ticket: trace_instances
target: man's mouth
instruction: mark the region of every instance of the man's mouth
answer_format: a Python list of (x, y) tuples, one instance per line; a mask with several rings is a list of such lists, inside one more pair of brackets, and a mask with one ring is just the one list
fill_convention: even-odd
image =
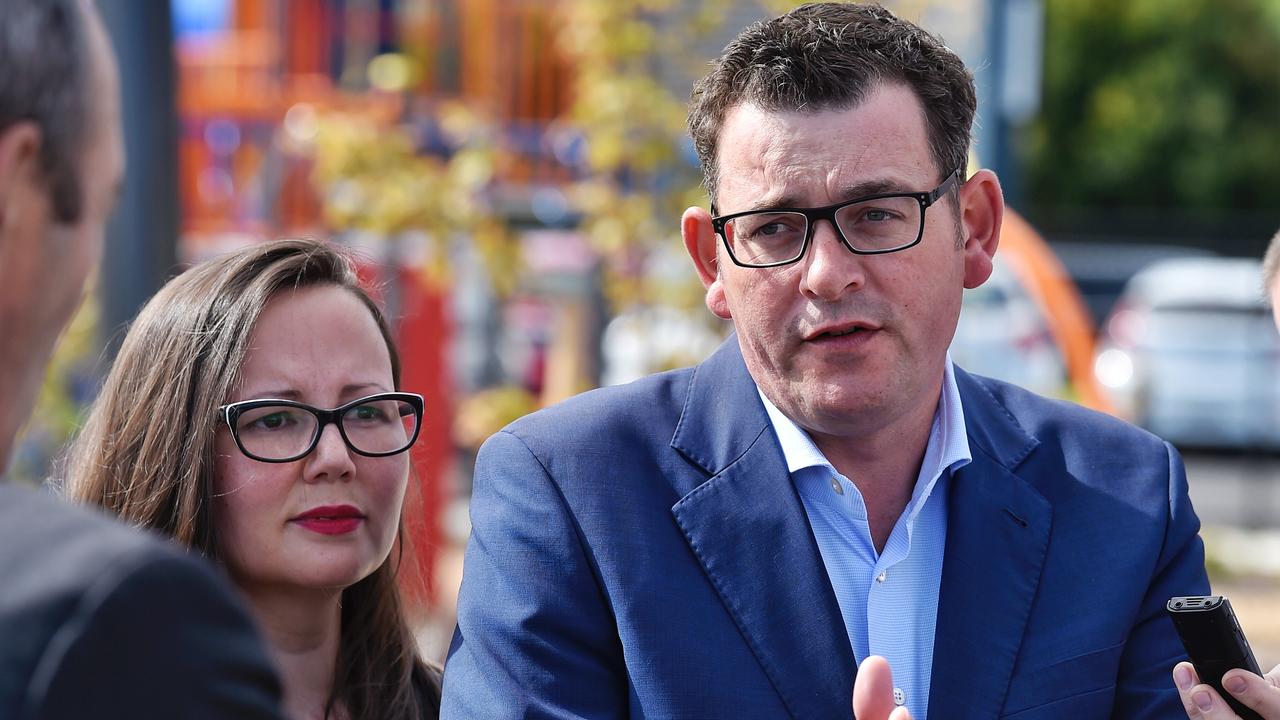
[(804, 339), (807, 341), (818, 341), (850, 336), (851, 335), (866, 335), (877, 331), (879, 328), (869, 326), (859, 323), (854, 324), (835, 326), (820, 330), (810, 334)]

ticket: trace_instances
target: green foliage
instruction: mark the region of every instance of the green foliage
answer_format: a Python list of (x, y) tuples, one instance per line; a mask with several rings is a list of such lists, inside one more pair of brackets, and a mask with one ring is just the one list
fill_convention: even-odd
[(707, 203), (698, 185), (699, 174), (686, 156), (687, 135), (685, 129), (686, 97), (656, 72), (662, 67), (691, 81), (705, 68), (705, 57), (686, 67), (677, 61), (717, 28), (731, 5), (729, 0), (708, 0), (692, 5), (671, 0), (568, 0), (563, 7), (568, 22), (562, 23), (559, 45), (576, 69), (575, 99), (567, 120), (582, 131), (587, 149), (588, 172), (568, 193), (585, 219), (582, 230), (605, 259), (602, 289), (616, 310), (653, 303), (696, 308), (702, 291), (691, 271), (676, 282), (647, 270), (647, 259), (655, 250), (678, 243), (679, 217), (685, 206)]
[[(57, 345), (30, 419), (18, 436), (15, 457), (6, 477), (18, 482), (37, 485), (47, 480), (58, 454), (78, 429), (85, 408), (81, 404), (85, 399), (77, 396), (75, 385), (88, 382), (95, 359), (99, 310), (94, 294), (90, 291)], [(83, 395), (83, 387), (78, 394)]]
[(1040, 206), (1072, 206), (1237, 209), (1273, 209), (1280, 194), (1280, 2), (1263, 0), (1046, 0), (1045, 80), (1043, 113), (1021, 138), (1031, 201)]

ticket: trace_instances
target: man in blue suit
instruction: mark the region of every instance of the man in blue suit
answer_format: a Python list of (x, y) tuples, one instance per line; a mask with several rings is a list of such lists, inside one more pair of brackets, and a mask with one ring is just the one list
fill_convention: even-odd
[(964, 372), (948, 358), (963, 293), (989, 278), (1004, 204), (993, 172), (965, 173), (976, 100), (972, 76), (942, 42), (874, 5), (808, 5), (746, 30), (730, 44), (694, 92), (689, 122), (712, 203), (685, 211), (680, 229), (713, 313), (733, 322), (736, 333), (702, 365), (583, 395), (514, 423), (487, 442), (478, 457), (458, 622), (445, 679), (445, 717), (848, 718), (860, 661), (877, 655), (888, 661), (893, 679), (857, 717), (882, 718), (895, 703), (920, 718), (1168, 718), (1182, 710), (1167, 673), (1184, 654), (1162, 607), (1169, 595), (1207, 592), (1202, 548), (1181, 462), (1167, 443), (1113, 419)]

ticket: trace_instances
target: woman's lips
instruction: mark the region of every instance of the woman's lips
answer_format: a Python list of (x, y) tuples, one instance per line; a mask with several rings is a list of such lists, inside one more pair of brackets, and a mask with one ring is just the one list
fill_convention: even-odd
[(340, 535), (350, 533), (356, 530), (363, 521), (363, 518), (334, 518), (330, 519), (316, 518), (295, 521), (300, 526), (311, 531), (326, 535)]
[(323, 535), (340, 535), (352, 532), (358, 528), (365, 518), (358, 508), (347, 505), (338, 506), (323, 506), (311, 509), (292, 519), (293, 522), (306, 529)]

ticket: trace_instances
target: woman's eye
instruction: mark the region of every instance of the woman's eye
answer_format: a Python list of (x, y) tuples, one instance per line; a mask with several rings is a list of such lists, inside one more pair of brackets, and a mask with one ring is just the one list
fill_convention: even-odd
[(271, 430), (280, 428), (288, 424), (290, 419), (288, 413), (283, 411), (280, 411), (267, 414), (259, 418), (252, 423), (252, 426), (262, 429)]
[(379, 420), (384, 419), (385, 415), (380, 409), (374, 406), (359, 406), (353, 410), (356, 419), (361, 420)]

